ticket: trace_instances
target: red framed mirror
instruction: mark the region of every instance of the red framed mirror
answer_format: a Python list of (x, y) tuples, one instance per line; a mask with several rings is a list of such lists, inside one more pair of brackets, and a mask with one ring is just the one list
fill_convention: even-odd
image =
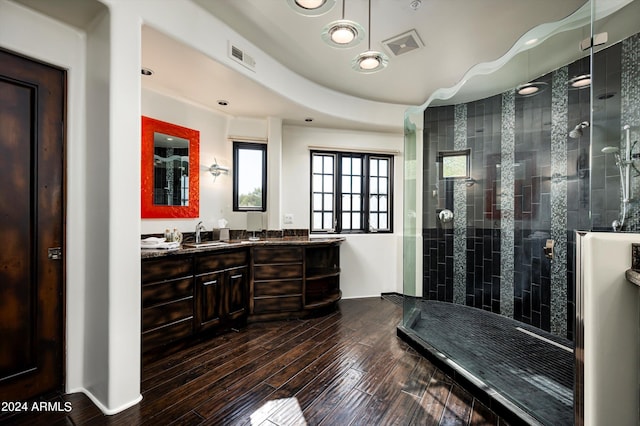
[(141, 218), (199, 218), (199, 131), (180, 126), (148, 117), (142, 116), (141, 203)]

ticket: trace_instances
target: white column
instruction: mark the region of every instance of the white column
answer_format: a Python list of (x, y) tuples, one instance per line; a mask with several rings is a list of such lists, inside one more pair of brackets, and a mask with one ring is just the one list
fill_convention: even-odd
[(268, 229), (282, 229), (282, 121), (280, 118), (270, 117), (267, 119), (268, 125), (267, 167), (267, 205)]
[(141, 53), (141, 20), (137, 13), (131, 13), (126, 2), (117, 2), (110, 7), (110, 55), (108, 181), (109, 258), (108, 327), (108, 397), (105, 407), (110, 411), (119, 411), (138, 402), (141, 398), (140, 392), (141, 304), (139, 239), (141, 226), (140, 211), (141, 153), (140, 108), (141, 86), (140, 81)]

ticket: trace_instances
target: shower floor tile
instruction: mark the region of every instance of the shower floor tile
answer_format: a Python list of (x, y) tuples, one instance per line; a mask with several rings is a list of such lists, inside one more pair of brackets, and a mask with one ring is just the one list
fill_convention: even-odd
[(543, 424), (573, 425), (573, 397), (574, 365), (573, 342), (505, 317), (471, 307), (436, 301), (421, 301), (416, 304), (421, 313), (412, 328), (424, 341), (468, 372), (485, 383)]

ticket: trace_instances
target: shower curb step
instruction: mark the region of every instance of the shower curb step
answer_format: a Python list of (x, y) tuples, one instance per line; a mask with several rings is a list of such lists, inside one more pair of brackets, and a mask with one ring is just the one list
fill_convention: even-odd
[(508, 400), (497, 391), (478, 379), (469, 372), (424, 341), (413, 331), (400, 324), (397, 327), (397, 336), (408, 344), (419, 353), (431, 362), (444, 373), (455, 381), (490, 409), (509, 423), (514, 424), (543, 425), (541, 422)]

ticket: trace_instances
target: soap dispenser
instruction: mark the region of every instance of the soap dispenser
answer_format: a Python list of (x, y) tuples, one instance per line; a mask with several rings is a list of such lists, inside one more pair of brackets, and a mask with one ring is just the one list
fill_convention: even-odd
[(182, 243), (182, 241), (183, 237), (181, 232), (175, 228), (173, 230), (172, 237), (172, 241), (175, 242)]

